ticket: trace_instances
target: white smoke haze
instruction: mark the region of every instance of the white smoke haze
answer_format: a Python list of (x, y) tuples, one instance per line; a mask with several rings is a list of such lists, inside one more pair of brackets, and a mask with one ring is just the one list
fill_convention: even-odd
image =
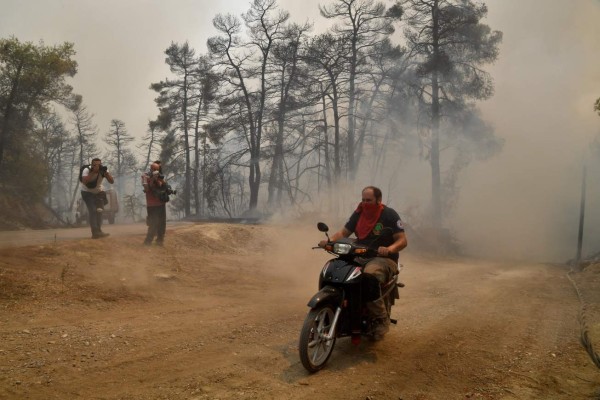
[[(460, 177), (460, 197), (456, 209), (447, 222), (468, 252), (478, 256), (547, 261), (562, 261), (574, 257), (576, 250), (583, 160), (590, 142), (600, 131), (600, 118), (592, 109), (595, 99), (600, 97), (600, 1), (489, 0), (486, 24), (504, 34), (498, 62), (484, 67), (495, 81), (495, 96), (479, 105), (483, 119), (494, 127), (496, 135), (505, 140), (503, 152), (486, 161), (473, 161)], [(199, 54), (206, 51), (206, 40), (215, 34), (211, 19), (218, 13), (240, 14), (248, 10), (251, 1), (232, 0), (225, 2), (182, 0), (169, 1), (111, 0), (100, 2), (89, 0), (3, 0), (0, 16), (0, 37), (16, 36), (20, 41), (44, 42), (49, 45), (70, 41), (75, 44), (79, 71), (72, 83), (76, 92), (83, 95), (84, 103), (93, 114), (101, 136), (108, 131), (111, 118), (124, 121), (129, 132), (138, 139), (145, 135), (148, 121), (155, 118), (157, 111), (149, 85), (170, 76), (163, 51), (173, 42), (182, 43), (187, 40)], [(359, 201), (361, 188), (371, 184), (381, 187), (384, 193), (384, 202), (397, 210), (403, 218), (410, 219), (415, 209), (425, 210), (429, 205), (431, 188), (430, 171), (427, 161), (399, 156), (394, 169), (375, 178), (367, 169), (343, 189), (348, 194), (332, 205), (326, 197), (315, 200), (318, 205), (335, 210), (325, 216), (332, 229), (338, 229)], [(583, 253), (600, 252), (600, 162), (588, 155), (588, 190)], [(318, 5), (329, 1), (279, 1), (280, 8), (290, 11), (292, 21), (302, 23), (308, 19), (315, 23), (314, 34), (330, 23), (319, 16)], [(308, 209), (295, 211), (317, 217)], [(290, 218), (290, 214), (282, 214), (281, 219)]]
[[(497, 135), (506, 139), (503, 152), (494, 158), (469, 169), (462, 180), (463, 191), (456, 219), (463, 238), (473, 250), (483, 255), (548, 260), (561, 260), (574, 257), (576, 249), (583, 162), (589, 143), (600, 130), (600, 119), (592, 110), (595, 99), (600, 97), (600, 70), (598, 66), (600, 2), (577, 1), (573, 2), (513, 1), (489, 1), (488, 25), (505, 33), (498, 62), (489, 69), (495, 81), (496, 93), (492, 99), (481, 104), (485, 119), (493, 124)], [(590, 159), (584, 252), (600, 251), (600, 237), (598, 233), (600, 204), (597, 199), (600, 185), (600, 171), (597, 160)]]

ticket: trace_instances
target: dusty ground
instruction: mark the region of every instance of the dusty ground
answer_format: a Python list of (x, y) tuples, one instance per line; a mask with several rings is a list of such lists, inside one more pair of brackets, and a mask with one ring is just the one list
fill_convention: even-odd
[[(208, 224), (168, 228), (166, 247), (142, 247), (142, 234), (114, 235), (104, 240), (76, 239), (0, 249), (0, 399), (392, 399), (412, 400), (441, 399), (600, 399), (600, 372), (579, 342), (581, 303), (564, 267), (540, 264), (521, 265), (457, 259), (434, 259), (404, 251), (401, 298), (392, 312), (399, 321), (382, 342), (352, 345), (348, 339), (339, 340), (326, 368), (312, 376), (302, 368), (297, 353), (297, 339), (307, 310), (306, 303), (316, 289), (317, 276), (328, 254), (310, 249), (322, 236), (315, 228)], [(573, 277), (587, 303), (587, 323), (593, 340), (598, 343), (600, 268), (592, 265)]]

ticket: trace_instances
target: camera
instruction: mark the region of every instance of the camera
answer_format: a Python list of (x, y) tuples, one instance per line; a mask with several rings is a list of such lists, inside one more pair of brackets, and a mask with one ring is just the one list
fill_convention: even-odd
[(177, 191), (173, 189), (170, 185), (166, 184), (163, 189), (159, 192), (157, 193), (160, 200), (166, 203), (166, 202), (170, 201), (170, 195), (176, 195)]
[(99, 168), (100, 171), (104, 173), (107, 172), (108, 167), (103, 165), (102, 164)]

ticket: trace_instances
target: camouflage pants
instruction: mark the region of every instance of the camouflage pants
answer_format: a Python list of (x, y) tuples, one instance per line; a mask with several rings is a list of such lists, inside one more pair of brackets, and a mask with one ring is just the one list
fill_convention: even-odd
[[(376, 257), (369, 261), (364, 268), (364, 272), (369, 274), (375, 276), (381, 285), (387, 283), (394, 273), (398, 271), (397, 263), (392, 259), (384, 257)], [(377, 300), (367, 303), (367, 307), (369, 311), (375, 318), (387, 320), (389, 317), (383, 297), (379, 297)]]

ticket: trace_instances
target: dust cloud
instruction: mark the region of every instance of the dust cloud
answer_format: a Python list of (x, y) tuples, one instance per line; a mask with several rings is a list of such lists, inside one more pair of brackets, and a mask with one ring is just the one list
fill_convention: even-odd
[(260, 228), (259, 232), (261, 236), (253, 238), (253, 242), (263, 244), (262, 256), (259, 262), (261, 270), (268, 275), (280, 279), (281, 283), (286, 285), (288, 290), (292, 293), (307, 301), (311, 295), (317, 291), (319, 274), (326, 261), (333, 257), (321, 249), (312, 249), (325, 235), (317, 230), (315, 220), (310, 216), (303, 218), (297, 216), (291, 219), (276, 217), (270, 219), (268, 225)]

